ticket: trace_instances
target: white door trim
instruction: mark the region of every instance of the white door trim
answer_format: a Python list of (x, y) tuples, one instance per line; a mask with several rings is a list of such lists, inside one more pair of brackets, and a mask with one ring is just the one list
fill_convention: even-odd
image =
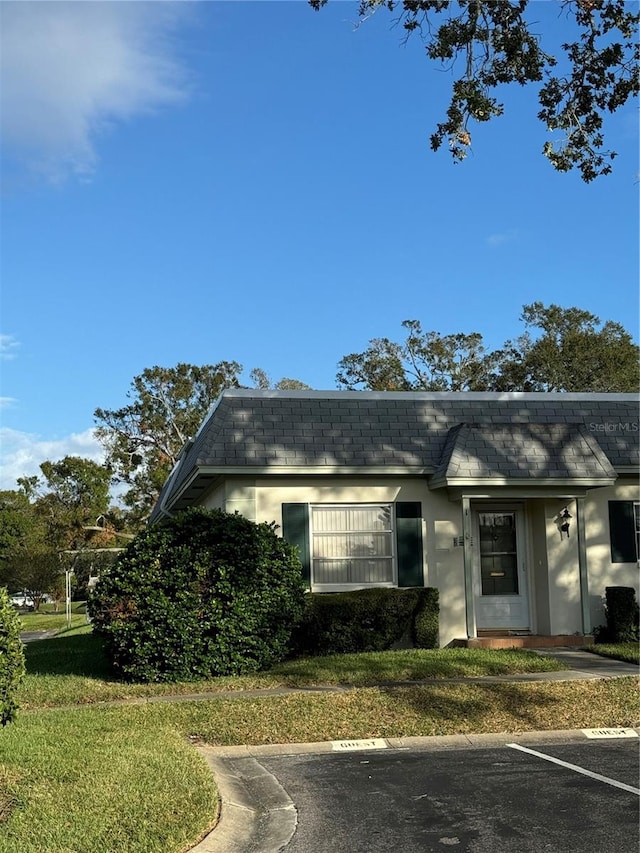
[[(531, 627), (531, 615), (527, 561), (528, 555), (524, 506), (521, 502), (473, 504), (473, 582), (474, 606), (477, 630), (517, 630), (528, 631)], [(494, 594), (482, 595), (479, 513), (514, 514), (515, 525), (518, 590), (517, 594), (508, 595)]]

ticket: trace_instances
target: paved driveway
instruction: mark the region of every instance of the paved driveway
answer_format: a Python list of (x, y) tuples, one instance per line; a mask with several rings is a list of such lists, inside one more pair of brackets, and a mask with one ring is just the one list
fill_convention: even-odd
[[(571, 738), (539, 743), (519, 739), (514, 745), (507, 734), (488, 746), (415, 748), (309, 754), (261, 755), (234, 759), (228, 764), (236, 778), (251, 778), (254, 792), (266, 791), (269, 777), (279, 784), (281, 796), (271, 802), (266, 794), (257, 831), (246, 846), (216, 846), (212, 850), (308, 853), (428, 853), (450, 849), (462, 853), (625, 853), (639, 849), (639, 739), (593, 740)], [(263, 814), (270, 809), (278, 831), (270, 836)]]
[[(273, 757), (260, 761), (277, 779), (294, 802), (298, 815), (298, 827), (286, 849), (287, 853), (396, 853), (424, 853), (449, 849), (479, 853), (519, 853), (607, 851), (611, 853), (627, 853), (638, 848), (638, 794), (595, 777), (600, 776), (633, 787), (638, 787), (638, 742), (618, 741), (604, 743), (558, 744), (535, 751), (564, 762), (560, 765), (534, 754), (507, 746), (480, 750), (373, 752), (365, 754)], [(566, 765), (575, 765), (595, 775), (587, 776)]]

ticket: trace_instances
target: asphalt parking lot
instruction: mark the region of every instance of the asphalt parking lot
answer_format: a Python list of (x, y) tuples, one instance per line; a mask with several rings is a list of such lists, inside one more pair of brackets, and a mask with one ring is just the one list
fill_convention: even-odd
[(639, 848), (640, 740), (636, 737), (614, 739), (558, 738), (538, 743), (504, 736), (485, 746), (458, 747), (431, 743), (428, 747), (357, 749), (342, 752), (263, 755), (231, 760), (232, 773), (263, 782), (270, 776), (278, 782), (283, 796), (273, 812), (282, 825), (274, 837), (264, 823), (246, 849), (262, 853), (345, 853), (424, 853), (449, 849), (474, 853), (597, 853), (629, 853)]

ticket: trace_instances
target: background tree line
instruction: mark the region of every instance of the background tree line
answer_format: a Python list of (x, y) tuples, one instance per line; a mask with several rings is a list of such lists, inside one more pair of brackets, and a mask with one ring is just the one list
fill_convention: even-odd
[[(126, 404), (115, 410), (98, 408), (94, 413), (98, 438), (105, 448), (104, 465), (76, 457), (41, 464), (42, 476), (19, 479), (17, 490), (0, 492), (0, 584), (27, 591), (36, 601), (43, 592), (61, 596), (61, 571), (71, 560), (81, 591), (93, 567), (123, 544), (122, 534), (132, 534), (144, 523), (186, 441), (194, 436), (222, 390), (241, 387), (242, 365), (224, 361), (211, 365), (178, 364), (171, 368), (153, 366), (133, 379)], [(373, 338), (364, 351), (345, 355), (338, 364), (336, 383), (340, 389), (382, 391), (488, 391), (637, 392), (639, 385), (639, 348), (621, 324), (600, 319), (586, 310), (534, 303), (522, 307), (523, 334), (494, 350), (487, 349), (480, 332), (447, 334), (423, 330), (420, 320), (403, 321), (403, 339)], [(300, 391), (311, 387), (299, 380), (287, 378), (273, 384), (264, 370), (257, 368), (249, 373), (253, 388)], [(117, 486), (121, 496), (115, 505), (110, 500), (110, 487)]]
[(93, 567), (97, 574), (98, 566), (93, 566), (112, 552), (108, 549), (116, 546), (116, 531), (125, 527), (123, 513), (115, 507), (110, 508), (111, 473), (108, 467), (87, 459), (68, 456), (57, 462), (46, 461), (40, 466), (42, 475), (18, 479), (18, 490), (0, 491), (0, 584), (8, 586), (10, 590), (24, 592), (37, 610), (44, 594), (51, 596), (57, 604), (65, 595), (65, 569), (73, 569), (78, 592), (84, 592)]

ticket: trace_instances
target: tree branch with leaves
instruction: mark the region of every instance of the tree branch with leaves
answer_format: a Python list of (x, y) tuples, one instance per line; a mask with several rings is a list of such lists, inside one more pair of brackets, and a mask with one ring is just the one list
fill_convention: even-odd
[[(545, 141), (542, 150), (554, 168), (562, 173), (577, 168), (586, 183), (611, 172), (616, 151), (604, 149), (604, 116), (621, 108), (639, 92), (640, 46), (638, 42), (639, 6), (619, 0), (563, 0), (555, 3), (564, 27), (574, 38), (563, 42), (557, 56), (547, 52), (526, 13), (536, 5), (526, 0), (360, 0), (359, 13), (361, 23), (382, 7), (396, 14), (396, 23), (404, 28), (407, 38), (415, 33), (423, 39), (427, 58), (447, 69), (460, 68), (461, 72), (452, 85), (452, 93), (445, 120), (437, 123), (430, 145), (435, 152), (446, 142), (455, 162), (463, 161), (472, 147), (471, 124), (486, 122), (505, 113), (497, 95), (501, 86), (514, 83), (522, 86), (539, 85), (540, 118), (549, 133), (560, 132), (561, 138)], [(329, 0), (308, 0), (317, 11)]]
[(195, 435), (211, 406), (225, 388), (238, 387), (242, 366), (236, 362), (223, 361), (213, 365), (198, 366), (182, 363), (170, 368), (156, 366), (146, 369), (132, 381), (128, 404), (113, 410), (98, 408), (94, 414), (97, 424), (96, 435), (105, 448), (107, 464), (111, 467), (115, 481), (130, 486), (124, 497), (124, 503), (140, 518), (144, 518), (153, 506), (168, 475), (175, 464), (186, 441)]

